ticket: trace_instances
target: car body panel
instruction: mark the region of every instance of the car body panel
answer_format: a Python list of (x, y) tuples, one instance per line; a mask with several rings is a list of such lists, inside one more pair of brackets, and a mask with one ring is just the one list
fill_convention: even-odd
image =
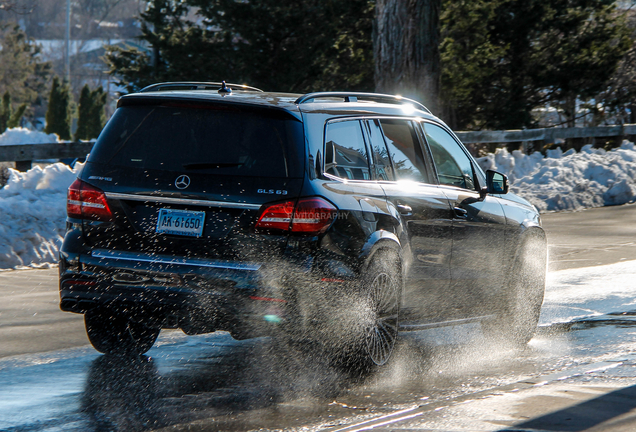
[[(505, 267), (501, 264), (506, 262), (505, 247), (505, 239), (506, 219), (499, 199), (487, 195), (483, 200), (477, 192), (445, 186), (441, 188), (447, 197), (453, 210), (452, 231), (453, 244), (451, 264), (451, 290), (458, 300), (456, 307), (462, 309), (461, 314), (473, 314), (480, 315), (492, 312), (492, 306), (500, 296), (505, 282)], [(486, 306), (482, 311), (480, 305)]]

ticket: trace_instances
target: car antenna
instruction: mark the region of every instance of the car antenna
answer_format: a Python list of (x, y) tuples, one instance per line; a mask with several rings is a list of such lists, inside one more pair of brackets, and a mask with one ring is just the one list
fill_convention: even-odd
[(227, 86), (225, 81), (222, 81), (222, 85), (220, 89), (218, 91), (219, 94), (223, 96), (226, 96), (232, 93), (232, 89), (228, 87)]

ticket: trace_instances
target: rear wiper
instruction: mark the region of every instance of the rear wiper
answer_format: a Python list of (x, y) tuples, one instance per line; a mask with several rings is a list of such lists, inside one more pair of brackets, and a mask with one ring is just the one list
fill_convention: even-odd
[(190, 169), (194, 170), (201, 169), (214, 169), (223, 168), (238, 167), (243, 165), (245, 163), (223, 163), (214, 162), (210, 163), (193, 163), (183, 164), (184, 169)]

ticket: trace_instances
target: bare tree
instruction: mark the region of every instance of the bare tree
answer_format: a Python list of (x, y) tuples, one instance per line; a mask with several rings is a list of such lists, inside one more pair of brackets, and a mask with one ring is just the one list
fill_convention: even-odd
[(439, 20), (441, 0), (376, 0), (376, 26), (374, 38), (375, 76), (376, 91), (399, 94), (421, 101), (439, 116), (440, 63), (439, 46), (440, 39)]

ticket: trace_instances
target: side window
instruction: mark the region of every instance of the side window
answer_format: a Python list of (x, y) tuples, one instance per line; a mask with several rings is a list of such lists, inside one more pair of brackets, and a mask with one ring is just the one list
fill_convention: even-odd
[(439, 184), (454, 186), (466, 189), (475, 190), (473, 169), (469, 158), (452, 136), (442, 128), (434, 124), (424, 123), (426, 137), (437, 169)]
[(334, 176), (346, 179), (367, 180), (371, 179), (367, 151), (362, 133), (360, 122), (356, 120), (354, 121), (348, 121), (328, 123), (325, 136), (325, 172)]
[(395, 176), (397, 180), (409, 180), (421, 182), (429, 182), (419, 142), (412, 123), (405, 120), (381, 119), (380, 122), (384, 135), (386, 144), (391, 161), (393, 165)]
[(376, 180), (384, 180), (393, 181), (395, 178), (389, 157), (388, 152), (382, 133), (379, 120), (371, 120), (364, 122), (366, 123), (370, 140), (370, 145), (373, 156), (374, 164), (374, 172)]

